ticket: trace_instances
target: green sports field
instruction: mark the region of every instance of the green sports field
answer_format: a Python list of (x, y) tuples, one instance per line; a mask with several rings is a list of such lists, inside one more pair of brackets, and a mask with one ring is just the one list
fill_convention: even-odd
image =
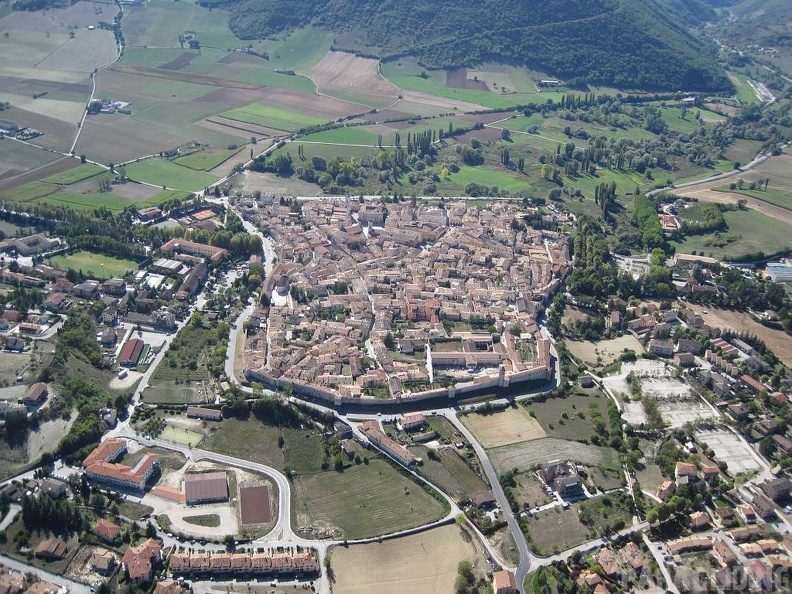
[(103, 278), (122, 276), (129, 271), (138, 269), (138, 264), (132, 260), (118, 259), (87, 251), (80, 251), (67, 255), (61, 255), (55, 256), (49, 259), (50, 265), (61, 270), (65, 270), (72, 269)]

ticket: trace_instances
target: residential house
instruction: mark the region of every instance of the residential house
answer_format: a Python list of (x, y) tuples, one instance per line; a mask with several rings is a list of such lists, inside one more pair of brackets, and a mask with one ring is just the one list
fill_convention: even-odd
[(399, 462), (405, 466), (412, 467), (418, 460), (411, 452), (384, 433), (379, 424), (375, 421), (368, 421), (362, 424), (361, 430), (371, 443), (380, 448)]
[(195, 418), (205, 420), (218, 421), (222, 421), (222, 414), (219, 410), (193, 406), (188, 406), (186, 413), (188, 418)]
[(710, 526), (710, 520), (709, 516), (705, 513), (701, 511), (696, 511), (689, 515), (688, 520), (688, 524), (691, 530), (695, 531), (702, 530)]
[(96, 549), (91, 556), (89, 560), (89, 564), (93, 571), (104, 576), (111, 576), (115, 569), (117, 564), (117, 558), (112, 552), (101, 549)]
[(97, 300), (100, 296), (100, 284), (94, 281), (90, 281), (75, 285), (72, 290), (72, 293), (77, 297), (89, 300)]
[(716, 562), (722, 567), (730, 567), (736, 565), (738, 562), (738, 558), (736, 554), (728, 544), (729, 543), (717, 538), (713, 544), (713, 548), (710, 554)]
[(760, 487), (769, 498), (776, 502), (781, 502), (786, 500), (789, 496), (792, 489), (792, 481), (785, 477), (780, 477), (782, 478), (770, 479), (760, 484)]
[(632, 569), (639, 572), (646, 566), (647, 562), (646, 558), (638, 545), (631, 541), (630, 540), (620, 552), (623, 559)]
[(47, 383), (39, 382), (38, 383), (31, 385), (26, 391), (22, 399), (23, 403), (28, 407), (37, 407), (46, 400), (48, 393)]
[(66, 543), (59, 539), (55, 538), (49, 538), (38, 544), (34, 550), (35, 556), (41, 558), (49, 560), (59, 560), (65, 557), (68, 551)]
[(161, 554), (162, 546), (156, 541), (150, 538), (136, 546), (130, 546), (122, 559), (122, 566), (128, 577), (131, 582), (147, 582), (152, 580), (154, 566), (161, 560)]
[(106, 295), (110, 295), (118, 297), (124, 296), (126, 294), (127, 290), (126, 282), (120, 278), (111, 278), (102, 283), (101, 288), (101, 292)]
[(694, 355), (689, 353), (681, 353), (679, 352), (674, 355), (674, 364), (680, 367), (694, 367), (696, 364)]
[(506, 570), (502, 570), (493, 573), (493, 586), (494, 594), (518, 594), (519, 591), (516, 582), (514, 574), (510, 571)]
[(496, 500), (492, 491), (488, 490), (483, 490), (471, 493), (470, 498), (471, 503), (476, 507), (480, 509), (486, 509), (494, 507), (496, 504)]
[(677, 484), (685, 484), (697, 480), (697, 470), (695, 464), (684, 462), (677, 462), (675, 469), (675, 477)]
[(666, 480), (659, 486), (657, 490), (656, 495), (661, 501), (665, 501), (669, 496), (675, 492), (676, 488), (676, 483), (670, 480)]
[(700, 355), (703, 349), (703, 345), (700, 341), (692, 339), (686, 339), (682, 338), (677, 341), (677, 353), (689, 353), (695, 355)]
[(115, 539), (119, 536), (121, 530), (119, 526), (108, 520), (102, 518), (92, 525), (91, 532), (106, 542), (112, 544)]
[(404, 431), (410, 432), (418, 430), (425, 426), (427, 422), (425, 416), (420, 413), (410, 413), (403, 415), (401, 422)]

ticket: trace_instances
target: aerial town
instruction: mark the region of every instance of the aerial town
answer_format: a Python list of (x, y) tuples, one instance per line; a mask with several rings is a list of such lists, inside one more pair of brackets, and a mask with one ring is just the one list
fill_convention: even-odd
[(376, 3), (358, 0), (62, 1), (14, 0), (0, 7), (0, 594), (661, 594), (789, 592), (792, 588), (792, 173), (792, 2), (780, 0), (517, 2), (457, 0), (439, 11), (432, 0)]

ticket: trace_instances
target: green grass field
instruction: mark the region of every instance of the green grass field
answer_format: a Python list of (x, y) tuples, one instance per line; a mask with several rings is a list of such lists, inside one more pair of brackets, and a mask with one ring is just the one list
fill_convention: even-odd
[(606, 396), (595, 392), (590, 395), (574, 394), (565, 398), (553, 398), (541, 403), (532, 403), (525, 408), (533, 414), (549, 437), (571, 440), (584, 438), (589, 439), (597, 434), (595, 424), (597, 420), (601, 421), (607, 429), (609, 424), (608, 411), (608, 400)]
[(681, 242), (674, 243), (678, 251), (685, 253), (696, 251), (705, 255), (723, 259), (737, 258), (744, 255), (761, 252), (768, 254), (789, 250), (792, 246), (792, 229), (789, 225), (753, 210), (725, 211), (724, 218), (728, 226), (728, 231), (724, 233), (692, 236), (687, 237)]
[(209, 171), (213, 169), (226, 161), (239, 151), (237, 150), (206, 150), (179, 158), (173, 161), (181, 166), (200, 171)]
[(161, 379), (158, 378), (151, 381), (143, 393), (143, 398), (147, 403), (154, 404), (181, 404), (185, 403), (192, 404), (205, 402), (205, 399), (200, 390), (200, 383), (196, 384), (178, 384), (171, 380)]
[(341, 127), (312, 134), (301, 138), (300, 140), (309, 143), (319, 142), (324, 143), (355, 144), (359, 144), (375, 146), (377, 142), (377, 134), (366, 127)]
[(20, 201), (24, 202), (38, 199), (56, 192), (60, 189), (57, 185), (34, 181), (12, 188), (0, 192), (0, 198), (13, 201)]
[(184, 521), (190, 524), (206, 527), (214, 527), (212, 528), (220, 527), (220, 518), (218, 514), (202, 514), (200, 515), (186, 516), (182, 517)]
[(737, 93), (737, 99), (744, 104), (751, 103), (756, 103), (758, 100), (755, 93), (747, 81), (747, 77), (741, 73), (735, 72), (730, 72), (729, 77), (735, 85)]
[(72, 169), (47, 177), (41, 180), (43, 182), (61, 185), (68, 185), (76, 183), (95, 176), (106, 171), (104, 168), (91, 164), (81, 164)]
[(154, 158), (127, 165), (127, 174), (129, 178), (140, 182), (144, 182), (159, 186), (165, 186), (170, 189), (193, 191), (198, 191), (215, 182), (218, 178), (212, 174), (202, 171), (198, 171), (179, 165), (172, 161), (160, 158)]
[(77, 210), (88, 211), (94, 210), (100, 207), (104, 207), (114, 212), (118, 212), (135, 203), (130, 199), (111, 192), (91, 192), (78, 194), (70, 192), (65, 189), (43, 197), (36, 201), (39, 202), (59, 206), (67, 206)]
[(547, 437), (527, 442), (502, 446), (490, 449), (489, 453), (493, 463), (497, 470), (502, 473), (512, 469), (525, 470), (536, 464), (543, 463), (555, 459), (569, 459), (583, 464), (608, 468), (619, 468), (619, 456), (617, 451), (608, 447), (602, 447), (554, 438)]
[(125, 275), (129, 270), (138, 270), (138, 264), (134, 261), (130, 260), (118, 259), (87, 251), (79, 251), (68, 255), (61, 255), (55, 256), (49, 259), (50, 265), (61, 270), (67, 270), (70, 268), (76, 270), (81, 270), (85, 273), (102, 278), (109, 278)]
[(172, 425), (168, 425), (160, 435), (161, 439), (192, 447), (197, 447), (203, 439), (203, 434), (183, 428), (176, 427)]
[(331, 47), (333, 42), (332, 34), (310, 28), (305, 28), (294, 31), (287, 37), (273, 41), (268, 41), (263, 44), (265, 50), (270, 54), (269, 68), (292, 69), (298, 72), (305, 72), (318, 63)]
[(377, 457), (370, 460), (368, 464), (353, 465), (342, 472), (329, 471), (298, 477), (294, 482), (295, 501), (293, 508), (297, 525), (311, 524), (315, 526), (336, 527), (343, 531), (344, 538), (353, 539), (376, 536), (426, 524), (442, 517), (447, 510), (445, 506), (412, 481), (401, 474), (387, 462)]
[(444, 448), (437, 451), (439, 460), (434, 460), (429, 457), (429, 449), (424, 446), (415, 446), (410, 448), (414, 454), (423, 459), (423, 465), (417, 468), (418, 472), (428, 480), (440, 488), (458, 502), (467, 500), (470, 494), (474, 492), (488, 489), (489, 485), (471, 470), (454, 449)]
[(328, 119), (309, 115), (255, 103), (246, 106), (226, 111), (219, 115), (234, 120), (290, 132), (295, 132), (301, 129), (328, 123)]

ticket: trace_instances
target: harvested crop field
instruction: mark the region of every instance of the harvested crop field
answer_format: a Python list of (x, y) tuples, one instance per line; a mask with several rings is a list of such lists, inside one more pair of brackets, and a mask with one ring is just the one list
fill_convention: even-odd
[(490, 91), (485, 82), (474, 79), (468, 79), (468, 71), (464, 68), (447, 71), (445, 86), (450, 88), (469, 89), (488, 91)]
[(244, 487), (240, 488), (241, 507), (241, 524), (263, 524), (268, 523), (272, 520), (271, 505), (269, 490), (268, 486), (257, 486), (253, 487)]
[(554, 438), (543, 438), (532, 441), (498, 447), (489, 450), (490, 457), (499, 473), (505, 472), (514, 468), (521, 470), (526, 470), (537, 464), (543, 464), (551, 460), (566, 459), (592, 466), (602, 466), (610, 468), (618, 468), (619, 462), (618, 451), (608, 447), (602, 447)]
[(321, 89), (333, 89), (345, 91), (352, 94), (361, 93), (368, 95), (383, 95), (394, 99), (398, 98), (399, 91), (396, 87), (381, 76), (378, 69), (378, 60), (359, 57), (353, 54), (335, 51), (329, 51), (308, 73), (309, 78)]
[(3, 118), (16, 122), (23, 127), (35, 128), (45, 134), (33, 139), (29, 143), (39, 146), (55, 149), (59, 151), (65, 151), (69, 149), (77, 130), (77, 119), (72, 123), (67, 122), (16, 107), (12, 104), (10, 108), (3, 111)]
[(510, 407), (502, 411), (490, 414), (484, 414), (472, 413), (462, 417), (463, 422), (476, 436), (485, 448), (490, 448), (543, 438), (546, 434), (537, 420), (528, 415), (523, 407), (514, 408)]
[(481, 553), (470, 536), (455, 525), (449, 525), (401, 538), (362, 545), (353, 545), (347, 548), (335, 547), (332, 551), (332, 565), (335, 576), (333, 587), (334, 594), (362, 594), (375, 591), (379, 594), (400, 594), (407, 592), (414, 594), (451, 594), (455, 591), (454, 586), (458, 563), (467, 560), (474, 564), (479, 575), (486, 569)]
[(404, 100), (411, 102), (438, 107), (449, 110), (458, 110), (463, 112), (478, 111), (482, 109), (481, 105), (463, 100), (459, 100), (433, 95), (419, 91), (405, 90), (402, 95)]
[(196, 58), (200, 54), (192, 52), (184, 52), (179, 56), (175, 59), (167, 63), (158, 66), (159, 69), (172, 70), (179, 70), (190, 64), (191, 61)]
[(75, 37), (71, 39), (37, 64), (37, 68), (60, 71), (66, 70), (89, 73), (110, 63), (116, 58), (118, 52), (114, 36), (111, 31), (98, 29), (94, 30), (77, 30)]
[(102, 17), (97, 17), (96, 4), (89, 2), (78, 2), (67, 7), (54, 10), (30, 11), (14, 11), (0, 21), (0, 28), (7, 29), (15, 29), (25, 31), (47, 31), (66, 30), (70, 27), (83, 27), (94, 24), (99, 20), (111, 21), (117, 10), (115, 6), (110, 6), (99, 9), (103, 11), (107, 8), (107, 12), (102, 12)]

